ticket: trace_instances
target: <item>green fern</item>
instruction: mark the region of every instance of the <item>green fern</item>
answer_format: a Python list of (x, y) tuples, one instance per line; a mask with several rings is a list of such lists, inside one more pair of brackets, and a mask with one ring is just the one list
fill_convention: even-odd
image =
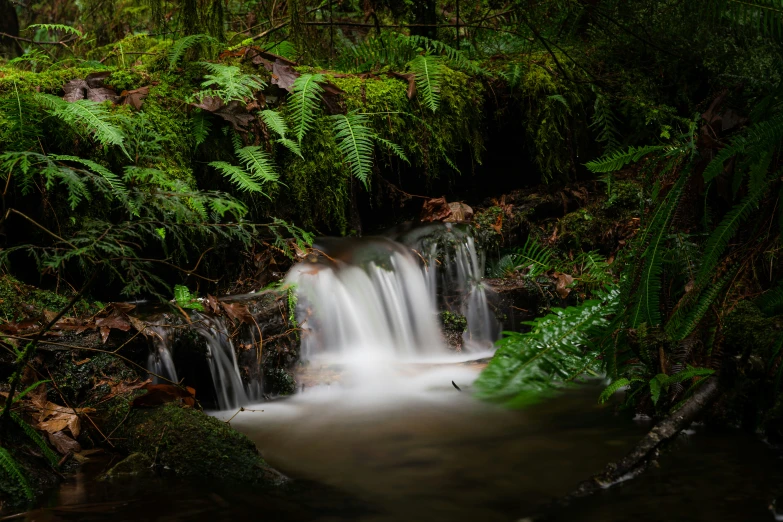
[(58, 467), (60, 458), (50, 447), (40, 434), (29, 424), (17, 414), (14, 412), (10, 412), (11, 417), (16, 423), (25, 433), (28, 437), (41, 451), (44, 456), (54, 468)]
[(783, 112), (766, 121), (754, 124), (741, 134), (734, 137), (730, 144), (722, 149), (708, 165), (704, 171), (703, 177), (706, 184), (723, 172), (725, 162), (735, 155), (743, 153), (749, 155), (751, 161), (758, 160), (771, 150), (779, 147), (783, 138)]
[(603, 301), (590, 300), (577, 307), (570, 307), (531, 322), (532, 329), (529, 333), (505, 332), (506, 336), (497, 343), (498, 348), (494, 357), (475, 383), (479, 397), (500, 401), (513, 406), (521, 406), (534, 401), (582, 374), (597, 371), (599, 365), (597, 361), (600, 351), (591, 340), (601, 334), (608, 323), (606, 316), (616, 313), (618, 302), (618, 291), (612, 290)]
[(0, 469), (4, 470), (5, 472), (11, 480), (15, 481), (28, 499), (32, 500), (34, 496), (33, 492), (23, 472), (11, 455), (6, 449), (0, 446)]
[(624, 387), (628, 386), (634, 382), (644, 382), (644, 380), (637, 377), (635, 377), (630, 379), (626, 378), (621, 378), (616, 380), (606, 387), (599, 396), (598, 402), (602, 404), (607, 402), (617, 391)]
[(119, 177), (110, 171), (105, 167), (91, 160), (74, 156), (60, 155), (53, 155), (48, 156), (51, 158), (58, 161), (67, 161), (81, 164), (101, 176), (110, 186), (117, 195), (122, 199), (127, 198), (128, 194), (127, 189)]
[(764, 313), (769, 316), (777, 315), (783, 311), (783, 280), (781, 280), (773, 287), (754, 300), (754, 304)]
[(169, 70), (173, 70), (179, 61), (189, 49), (201, 44), (205, 44), (213, 46), (219, 42), (216, 39), (206, 34), (196, 34), (186, 36), (175, 41), (170, 48), (168, 52)]
[(109, 108), (106, 104), (85, 100), (79, 100), (69, 103), (53, 95), (36, 93), (35, 98), (55, 116), (78, 132), (85, 131), (91, 134), (103, 146), (113, 145), (119, 147), (128, 158), (131, 158), (124, 145), (126, 137), (122, 130), (112, 122)]
[(617, 120), (605, 95), (593, 87), (596, 97), (594, 104), (594, 110), (590, 127), (597, 130), (596, 141), (604, 144), (605, 152), (610, 153), (620, 147), (619, 132), (617, 129)]
[(194, 139), (195, 146), (197, 147), (204, 143), (209, 135), (211, 128), (211, 123), (206, 111), (200, 110), (195, 113), (191, 119), (191, 127)]
[(58, 31), (67, 34), (71, 34), (77, 36), (79, 39), (84, 37), (83, 33), (79, 30), (73, 27), (67, 25), (61, 24), (32, 24), (26, 27), (28, 30), (35, 29), (39, 29), (47, 31)]
[(293, 91), (289, 97), (288, 105), (295, 135), (300, 145), (305, 134), (313, 128), (319, 105), (320, 99), (324, 91), (320, 83), (326, 80), (322, 74), (303, 74), (294, 81), (293, 87)]
[(369, 179), (372, 167), (373, 143), (374, 132), (369, 127), (367, 118), (364, 114), (352, 113), (347, 115), (340, 114), (332, 116), (334, 132), (338, 147), (343, 155), (344, 159), (350, 164), (352, 174), (364, 184), (369, 189)]
[(221, 161), (209, 162), (210, 166), (217, 169), (241, 191), (263, 193), (263, 189), (260, 183), (256, 180), (254, 176), (245, 171), (243, 168)]
[(242, 73), (240, 67), (208, 62), (198, 62), (209, 71), (201, 85), (202, 89), (193, 96), (200, 101), (207, 97), (215, 97), (220, 99), (225, 103), (236, 101), (246, 103), (255, 96), (255, 92), (264, 88), (266, 84), (260, 76)]
[(613, 172), (622, 169), (625, 165), (639, 161), (641, 158), (651, 153), (667, 150), (667, 146), (657, 146), (647, 145), (649, 146), (631, 147), (625, 151), (620, 151), (612, 152), (585, 164), (586, 168), (592, 172), (597, 173), (602, 173)]
[(410, 62), (410, 69), (415, 75), (415, 79), (417, 90), (420, 95), (423, 104), (433, 112), (437, 111), (440, 101), (440, 94), (442, 79), (442, 65), (438, 57), (427, 54), (418, 56), (414, 60)]
[(288, 132), (288, 126), (283, 117), (278, 111), (267, 109), (260, 112), (262, 121), (266, 124), (268, 128), (280, 136), (280, 138), (276, 141), (287, 148), (296, 155), (303, 159), (303, 158), (299, 144), (288, 138), (285, 136)]
[(260, 146), (247, 146), (238, 149), (235, 151), (241, 163), (244, 163), (246, 168), (252, 175), (257, 180), (261, 183), (277, 183), (279, 180), (279, 176), (275, 170), (275, 167), (271, 159), (266, 152), (262, 150)]

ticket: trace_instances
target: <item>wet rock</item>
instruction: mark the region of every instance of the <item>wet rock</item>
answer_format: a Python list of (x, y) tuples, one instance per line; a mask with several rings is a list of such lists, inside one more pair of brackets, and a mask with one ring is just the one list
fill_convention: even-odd
[(153, 474), (153, 462), (151, 458), (143, 453), (137, 452), (131, 454), (111, 468), (106, 474), (104, 478), (112, 478), (120, 476)]
[(449, 311), (444, 311), (439, 314), (442, 327), (443, 335), (447, 346), (451, 349), (457, 352), (462, 351), (464, 333), (467, 328), (467, 321), (465, 317), (459, 314)]
[(541, 315), (541, 307), (548, 307), (548, 301), (543, 289), (532, 280), (524, 278), (497, 278), (484, 280), (484, 284), (495, 292), (496, 298), (493, 303), (493, 310), (498, 320), (502, 325), (502, 329), (516, 331), (523, 330), (523, 323)]

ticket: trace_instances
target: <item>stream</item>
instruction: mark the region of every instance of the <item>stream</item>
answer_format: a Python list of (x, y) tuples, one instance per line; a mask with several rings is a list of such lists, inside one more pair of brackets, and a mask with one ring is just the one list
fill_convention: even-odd
[[(222, 411), (211, 412), (248, 436), (271, 466), (295, 480), (280, 489), (186, 483), (170, 477), (116, 479), (106, 483), (93, 480), (112, 463), (97, 459), (46, 499), (26, 520), (255, 520), (492, 522), (528, 520), (574, 489), (577, 484), (624, 455), (651, 426), (596, 402), (603, 384), (598, 380), (565, 389), (562, 393), (521, 410), (510, 410), (473, 398), (471, 385), (489, 357), (499, 329), (491, 321), (480, 276), (484, 269), (471, 240), (459, 234), (448, 237), (450, 249), (435, 262), (439, 246), (416, 238), (418, 250), (430, 258), (424, 267), (403, 243), (382, 238), (360, 241), (332, 240), (317, 245), (325, 258), (306, 261), (290, 270), (287, 280), (296, 287), (303, 360), (296, 377), (303, 390), (291, 397), (259, 403), (242, 390), (230, 341), (215, 328), (200, 333), (210, 338), (210, 354), (229, 353), (213, 376)], [(778, 453), (753, 436), (735, 430), (714, 431), (697, 426), (683, 435), (654, 468), (640, 477), (558, 509), (546, 509), (550, 521), (671, 521), (776, 520), (769, 506), (779, 491), (768, 485), (783, 484), (783, 470)], [(459, 352), (447, 349), (437, 321), (437, 311), (448, 304), (447, 295), (467, 320), (464, 344)]]

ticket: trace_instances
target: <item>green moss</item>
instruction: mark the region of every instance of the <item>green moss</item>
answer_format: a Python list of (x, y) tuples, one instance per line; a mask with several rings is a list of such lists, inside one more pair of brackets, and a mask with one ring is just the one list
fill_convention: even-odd
[(503, 209), (497, 206), (493, 206), (475, 214), (473, 219), (474, 235), (477, 244), (480, 249), (486, 252), (496, 252), (500, 247), (503, 241), (503, 235), (497, 230), (497, 225), (500, 224), (502, 229), (504, 214)]
[(173, 403), (169, 403), (161, 407), (132, 409), (127, 421), (118, 428), (119, 446), (126, 451), (143, 453), (154, 460), (156, 464), (179, 476), (196, 478), (200, 480), (216, 480), (249, 484), (277, 484), (282, 481), (280, 475), (269, 468), (259, 454), (251, 441), (224, 422), (208, 416), (202, 412)]
[(443, 324), (444, 329), (461, 333), (467, 329), (467, 320), (464, 316), (448, 311), (442, 311), (440, 314), (441, 323)]
[(61, 68), (54, 66), (42, 72), (33, 72), (21, 70), (8, 66), (0, 67), (0, 93), (14, 93), (15, 89), (19, 92), (32, 92), (37, 91), (58, 94), (62, 92), (63, 85), (71, 80), (84, 78), (91, 73), (109, 71), (113, 71), (113, 68), (102, 66)]
[(264, 388), (270, 393), (274, 395), (290, 395), (296, 392), (296, 381), (292, 372), (280, 367), (275, 368), (267, 367), (264, 372)]
[[(43, 314), (44, 310), (56, 312), (63, 308), (70, 300), (70, 296), (58, 294), (52, 291), (44, 290), (22, 283), (10, 275), (2, 275), (0, 279), (0, 319), (10, 322), (19, 321), (27, 317), (39, 317)], [(94, 309), (96, 306), (82, 299), (75, 306), (76, 313), (82, 313)]]
[(768, 361), (771, 356), (770, 350), (779, 334), (775, 327), (775, 320), (768, 318), (750, 301), (740, 301), (732, 311), (726, 317), (723, 322), (723, 336), (724, 349), (731, 353), (742, 353), (748, 351), (760, 356), (762, 360)]
[[(51, 400), (58, 402), (62, 400), (59, 396), (61, 392), (71, 404), (80, 404), (84, 402), (88, 407), (96, 405), (111, 392), (111, 388), (107, 381), (136, 380), (139, 376), (137, 372), (131, 369), (120, 359), (110, 354), (90, 352), (58, 351), (55, 355), (55, 363), (50, 365), (53, 379), (58, 385), (59, 391), (51, 390)], [(103, 384), (98, 385), (102, 380)]]

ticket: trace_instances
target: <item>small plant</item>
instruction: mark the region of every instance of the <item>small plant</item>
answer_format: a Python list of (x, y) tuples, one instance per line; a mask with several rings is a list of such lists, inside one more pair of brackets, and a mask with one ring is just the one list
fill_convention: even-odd
[(192, 294), (186, 286), (182, 285), (176, 285), (174, 289), (174, 300), (178, 306), (184, 309), (189, 309), (199, 311), (204, 311), (204, 307), (198, 299), (196, 295)]

